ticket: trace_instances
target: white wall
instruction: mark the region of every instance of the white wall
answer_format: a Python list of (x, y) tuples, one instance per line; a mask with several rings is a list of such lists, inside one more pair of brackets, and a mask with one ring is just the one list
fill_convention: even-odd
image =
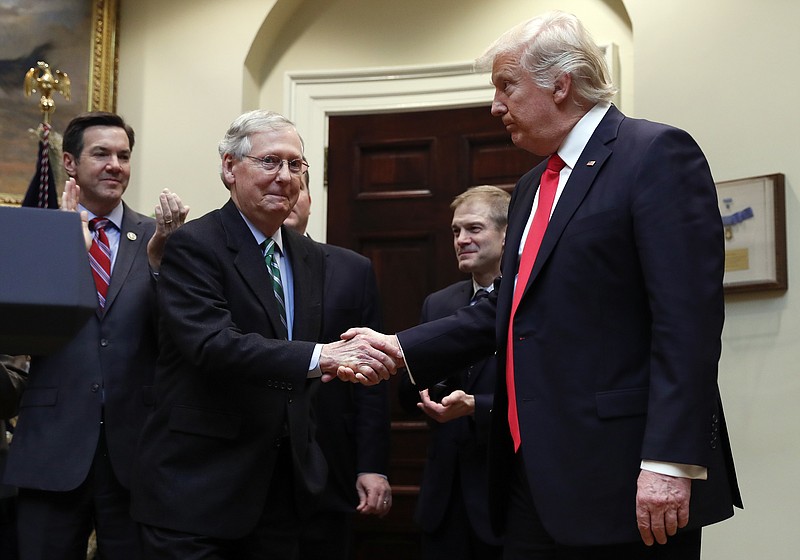
[(218, 180), (216, 144), (231, 120), (241, 112), (259, 106), (280, 110), (285, 107), (283, 80), (286, 71), (442, 64), (472, 60), (496, 36), (512, 25), (545, 9), (558, 8), (576, 12), (587, 24), (598, 41), (620, 44), (622, 108), (631, 115), (673, 123), (691, 132), (706, 151), (717, 181), (780, 172), (786, 174), (790, 287), (786, 295), (728, 298), (720, 381), (746, 506), (735, 518), (705, 531), (705, 560), (765, 558), (787, 560), (796, 558), (794, 539), (800, 522), (800, 489), (795, 472), (800, 470), (800, 352), (800, 317), (797, 227), (800, 161), (796, 136), (800, 123), (796, 107), (800, 42), (795, 23), (800, 20), (800, 3), (790, 0), (625, 0), (634, 35), (625, 32), (627, 21), (617, 2), (597, 0), (441, 0), (437, 2), (382, 0), (226, 0), (122, 0), (120, 43), (119, 111), (136, 127), (138, 140), (134, 155), (134, 177), (126, 199), (137, 209), (149, 212), (161, 187), (174, 188), (193, 208), (193, 217), (220, 206), (228, 195)]
[(636, 94), (636, 113), (645, 117), (677, 124), (691, 132), (705, 150), (717, 181), (784, 172), (786, 181), (789, 290), (784, 296), (727, 297), (720, 382), (746, 509), (729, 521), (706, 530), (706, 559), (797, 558), (796, 539), (800, 522), (800, 485), (797, 474), (800, 469), (800, 322), (800, 271), (794, 264), (800, 262), (798, 190), (800, 186), (800, 143), (797, 138), (800, 120), (796, 107), (800, 61), (800, 36), (795, 25), (800, 18), (800, 3), (792, 0), (672, 0), (666, 1), (626, 0), (634, 25)]
[(191, 208), (190, 217), (197, 217), (223, 204), (229, 197), (219, 177), (219, 158), (216, 146), (232, 120), (242, 112), (244, 60), (252, 41), (274, 2), (267, 0), (238, 0), (234, 2), (211, 0), (121, 0), (120, 21), (120, 49), (118, 111), (135, 129), (137, 140), (134, 150), (132, 177), (125, 200), (140, 212), (151, 215), (161, 189), (166, 188), (176, 191)]

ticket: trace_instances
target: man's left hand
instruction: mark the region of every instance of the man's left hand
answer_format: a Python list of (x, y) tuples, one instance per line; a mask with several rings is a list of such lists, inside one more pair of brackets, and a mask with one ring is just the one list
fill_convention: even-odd
[(165, 188), (159, 195), (159, 203), (155, 206), (156, 230), (147, 247), (148, 259), (151, 268), (155, 273), (159, 270), (166, 242), (171, 234), (184, 224), (190, 208), (184, 205), (178, 195)]
[(437, 422), (444, 423), (459, 417), (468, 416), (473, 414), (475, 407), (475, 399), (473, 395), (467, 394), (462, 390), (456, 390), (444, 397), (440, 404), (430, 399), (427, 388), (420, 392), (420, 402), (417, 406), (428, 416)]
[(384, 477), (374, 473), (362, 473), (357, 477), (356, 487), (359, 497), (359, 503), (356, 509), (359, 513), (367, 515), (377, 515), (381, 517), (385, 516), (390, 511), (392, 504), (391, 488), (387, 479)]
[(643, 541), (648, 547), (655, 543), (666, 544), (668, 536), (674, 536), (679, 528), (685, 527), (689, 520), (689, 508), (691, 489), (691, 480), (662, 474), (646, 470), (642, 470), (639, 475), (637, 487), (636, 509), (638, 528)]

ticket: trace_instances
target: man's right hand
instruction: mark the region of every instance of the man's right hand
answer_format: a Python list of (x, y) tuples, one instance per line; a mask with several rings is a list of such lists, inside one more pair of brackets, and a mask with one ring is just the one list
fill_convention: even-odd
[[(75, 178), (70, 178), (66, 181), (62, 197), (61, 206), (61, 210), (66, 211), (77, 212), (80, 195), (80, 188), (77, 184)], [(88, 213), (83, 210), (80, 214), (82, 225), (82, 231), (87, 251), (90, 250), (92, 242), (92, 234), (89, 229), (88, 224)]]
[(386, 335), (365, 327), (350, 329), (341, 335), (342, 340), (348, 342), (354, 342), (367, 345), (372, 353), (383, 355), (391, 360), (393, 366), (383, 371), (366, 368), (354, 368), (343, 362), (334, 373), (342, 380), (367, 385), (374, 385), (383, 380), (388, 380), (390, 376), (396, 373), (397, 369), (405, 365), (401, 348), (395, 335)]
[[(397, 370), (401, 355), (396, 348), (377, 339), (371, 339), (366, 336), (354, 336), (350, 338), (323, 345), (319, 362), (320, 369), (323, 373), (322, 381), (327, 382), (338, 376), (343, 379), (370, 385), (376, 384), (382, 380), (388, 380)], [(349, 377), (343, 377), (337, 373), (343, 370), (350, 372)]]

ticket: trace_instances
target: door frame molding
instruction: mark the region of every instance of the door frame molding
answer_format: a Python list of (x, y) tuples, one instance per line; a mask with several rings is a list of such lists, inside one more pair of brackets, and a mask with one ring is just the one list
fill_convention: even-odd
[(464, 107), (490, 104), (494, 93), (488, 73), (475, 73), (471, 61), (445, 65), (386, 67), (332, 71), (307, 71), (287, 72), (284, 83), (285, 113), (296, 125), (304, 139), (306, 157), (312, 162), (309, 191), (315, 203), (308, 225), (309, 234), (317, 240), (325, 241), (327, 232), (327, 186), (323, 171), (316, 171), (325, 167), (328, 142), (328, 116), (335, 115), (392, 112)]
[[(491, 104), (494, 92), (489, 72), (475, 72), (473, 62), (457, 62), (452, 64), (365, 68), (325, 71), (291, 71), (286, 73), (284, 81), (284, 114), (295, 123), (305, 142), (305, 156), (312, 163), (309, 188), (316, 209), (309, 218), (308, 231), (313, 238), (325, 242), (327, 235), (327, 184), (325, 174), (328, 143), (328, 116), (335, 115), (394, 112), (465, 107)], [(599, 45), (604, 53), (612, 82), (619, 86), (619, 59), (618, 46), (614, 43)], [(621, 109), (619, 90), (612, 101)]]

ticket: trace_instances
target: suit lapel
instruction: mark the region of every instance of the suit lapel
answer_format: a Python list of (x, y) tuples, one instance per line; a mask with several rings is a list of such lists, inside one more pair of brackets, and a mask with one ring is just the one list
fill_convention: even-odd
[[(473, 294), (473, 283), (471, 279), (460, 283), (458, 292), (454, 294), (452, 301), (454, 307), (448, 312), (453, 313), (461, 307), (470, 306)], [(461, 376), (461, 386), (466, 393), (470, 393), (470, 389), (475, 385), (476, 381), (480, 376), (486, 363), (486, 359), (472, 365), (472, 373), (468, 376), (468, 369), (465, 369), (458, 374)]]
[(249, 286), (257, 300), (264, 310), (275, 336), (284, 339), (288, 338), (287, 332), (281, 321), (279, 307), (272, 290), (268, 272), (260, 249), (256, 241), (232, 200), (229, 200), (221, 210), (221, 219), (226, 235), (226, 243), (229, 250), (235, 253), (234, 265), (245, 283)]
[(515, 279), (519, 265), (519, 254), (522, 236), (528, 219), (531, 213), (534, 198), (539, 185), (541, 176), (546, 168), (546, 160), (521, 178), (515, 187), (511, 203), (504, 250), (501, 265), (501, 269), (504, 280), (500, 282), (497, 303), (497, 315), (498, 319), (497, 328), (498, 342), (503, 341), (504, 346), (509, 322)]
[(294, 302), (293, 339), (313, 341), (319, 340), (321, 336), (322, 314), (322, 302), (325, 273), (325, 256), (319, 246), (312, 241), (284, 227), (282, 233), (284, 244), (292, 267)]
[(135, 258), (141, 252), (146, 255), (146, 251), (142, 251), (142, 244), (148, 243), (149, 239), (144, 224), (139, 216), (123, 203), (123, 217), (121, 225), (119, 244), (106, 300), (105, 308), (101, 311), (98, 306), (97, 315), (101, 317), (110, 311), (117, 296), (130, 273)]
[[(523, 298), (535, 280), (555, 248), (559, 238), (590, 190), (612, 151), (609, 145), (616, 137), (619, 126), (624, 117), (613, 105), (600, 123), (581, 154), (558, 201), (542, 240)], [(529, 212), (533, 202), (531, 197)], [(519, 250), (519, 239), (516, 245)]]

